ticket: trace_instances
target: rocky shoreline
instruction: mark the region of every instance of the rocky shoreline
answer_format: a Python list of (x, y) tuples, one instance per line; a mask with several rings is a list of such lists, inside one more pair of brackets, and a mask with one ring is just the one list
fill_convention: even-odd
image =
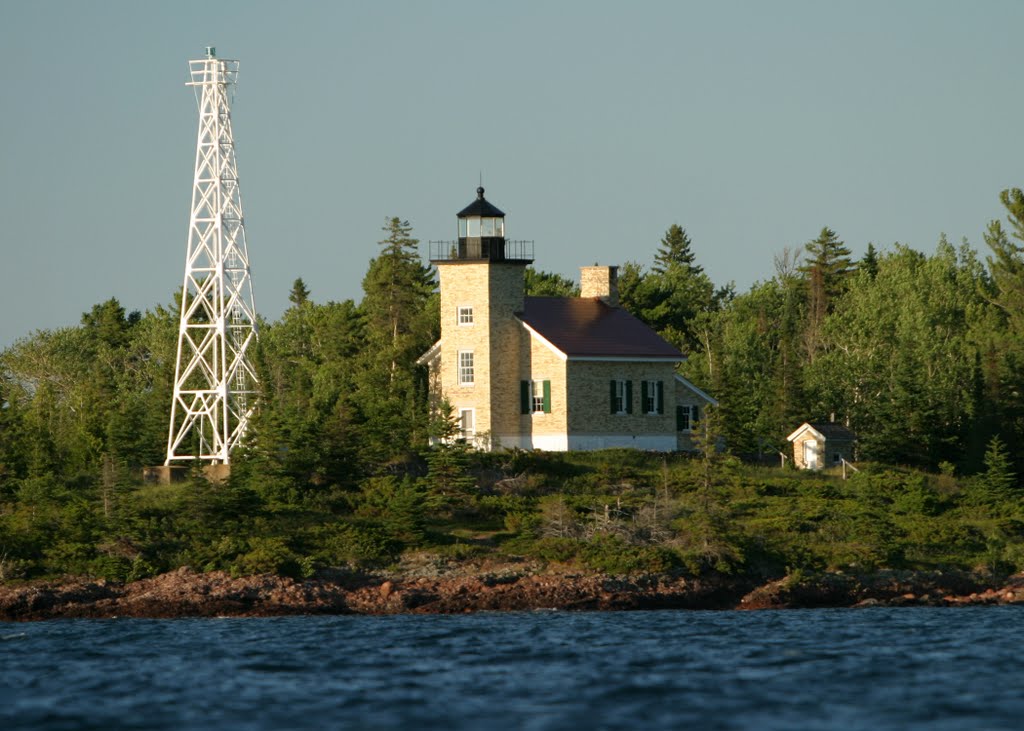
[(485, 566), (462, 566), (451, 572), (404, 571), (391, 574), (338, 573), (305, 580), (268, 575), (233, 577), (223, 572), (199, 573), (186, 568), (127, 584), (79, 579), (0, 586), (0, 621), (24, 621), (62, 618), (264, 616), (347, 614), (370, 615), (401, 614), (445, 614), (484, 611), (560, 610), (759, 609), (928, 605), (941, 606), (1024, 603), (1024, 574), (1001, 578), (958, 572), (881, 572), (865, 576), (841, 573), (797, 574), (760, 584), (749, 578), (721, 576), (694, 578), (665, 575), (619, 577), (513, 564)]

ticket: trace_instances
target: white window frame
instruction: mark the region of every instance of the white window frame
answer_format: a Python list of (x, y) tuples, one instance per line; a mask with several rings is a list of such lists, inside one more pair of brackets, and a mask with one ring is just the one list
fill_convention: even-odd
[(539, 380), (530, 380), (530, 398), (531, 414), (544, 414), (544, 399), (543, 384), (545, 379)]
[(472, 350), (458, 351), (458, 360), (457, 365), (458, 375), (458, 385), (463, 386), (473, 386), (475, 382), (474, 357)]
[[(657, 415), (658, 400), (657, 395), (657, 380), (646, 380), (647, 388), (646, 386), (647, 396), (642, 407), (644, 415)], [(648, 407), (647, 400), (649, 400), (651, 405), (650, 410)]]
[[(459, 408), (459, 438), (466, 440), (472, 440), (475, 436), (475, 408)], [(466, 429), (466, 417), (468, 413), (470, 428)]]
[(627, 379), (615, 379), (616, 387), (616, 407), (615, 415), (627, 415)]
[(472, 326), (474, 323), (474, 313), (472, 305), (457, 306), (457, 316), (456, 321), (459, 326)]

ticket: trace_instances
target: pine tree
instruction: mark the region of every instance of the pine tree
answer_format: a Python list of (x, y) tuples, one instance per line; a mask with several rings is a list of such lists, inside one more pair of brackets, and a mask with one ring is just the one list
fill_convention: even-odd
[(799, 270), (804, 273), (807, 286), (808, 318), (805, 334), (805, 345), (808, 362), (813, 362), (821, 348), (822, 329), (827, 316), (832, 309), (835, 301), (845, 289), (846, 280), (853, 270), (850, 255), (850, 251), (838, 237), (835, 231), (824, 226), (818, 237), (805, 245), (807, 256), (804, 264)]
[(682, 268), (692, 275), (698, 275), (703, 273), (703, 268), (695, 264), (695, 256), (691, 249), (692, 243), (685, 230), (677, 224), (672, 224), (661, 241), (661, 245), (655, 256), (655, 263), (651, 270), (656, 274), (663, 275), (675, 268)]
[(410, 449), (414, 443), (425, 441), (427, 413), (424, 374), (416, 369), (415, 361), (436, 339), (439, 329), (438, 299), (433, 293), (434, 283), (432, 270), (421, 263), (417, 253), (417, 239), (411, 237), (411, 227), (408, 222), (395, 217), (389, 219), (383, 228), (388, 236), (380, 242), (383, 251), (371, 263), (363, 281), (365, 295), (359, 309), (365, 322), (366, 347), (359, 357), (355, 402), (363, 417), (364, 448), (368, 450), (367, 458), (379, 462), (381, 456), (396, 455)]
[(982, 483), (989, 498), (993, 500), (1005, 500), (1010, 499), (1016, 480), (1009, 454), (1004, 443), (999, 436), (993, 436), (989, 442), (984, 458), (986, 470), (981, 476)]
[(857, 265), (858, 270), (866, 272), (871, 279), (874, 279), (878, 272), (878, 255), (873, 243), (869, 242), (865, 254)]
[(663, 238), (650, 275), (645, 275), (636, 263), (626, 263), (619, 277), (620, 303), (657, 331), (665, 339), (685, 352), (692, 351), (700, 347), (699, 339), (693, 329), (692, 322), (700, 313), (712, 310), (715, 305), (715, 293), (713, 284), (701, 267), (695, 264), (690, 240), (682, 228), (673, 223)]
[[(382, 247), (382, 253), (372, 261), (363, 281), (364, 298), (361, 306), (367, 320), (367, 332), (371, 342), (379, 348), (391, 351), (390, 369), (393, 375), (402, 359), (418, 346), (417, 327), (420, 323), (425, 305), (433, 290), (433, 277), (431, 269), (420, 262), (417, 251), (418, 240), (410, 236), (412, 229), (408, 222), (393, 216), (382, 229), (389, 235), (379, 242)], [(408, 343), (410, 334), (416, 342)]]
[[(1004, 311), (1015, 334), (1024, 336), (1024, 246), (1012, 241), (999, 221), (991, 221), (984, 238), (994, 255), (987, 259), (998, 292), (996, 302)], [(1007, 211), (1013, 239), (1024, 243), (1024, 192), (1017, 188), (1003, 191), (1000, 198)]]
[(987, 259), (994, 291), (990, 295), (990, 301), (1000, 310), (1003, 327), (991, 328), (990, 346), (993, 351), (989, 356), (995, 367), (989, 369), (989, 389), (1003, 395), (995, 409), (1003, 434), (1009, 442), (1011, 453), (1016, 455), (1016, 466), (1024, 471), (1024, 456), (1020, 447), (1024, 444), (1024, 244), (1024, 192), (1016, 188), (1002, 191), (1000, 199), (1007, 212), (1009, 231), (997, 220), (990, 222), (984, 238), (992, 253)]
[(825, 226), (818, 237), (805, 245), (806, 256), (804, 265), (799, 268), (808, 280), (812, 280), (813, 276), (817, 274), (820, 290), (817, 295), (812, 291), (810, 296), (824, 296), (826, 308), (845, 290), (846, 279), (853, 270), (850, 251), (838, 237), (836, 232)]
[(297, 278), (294, 282), (291, 290), (289, 294), (289, 301), (296, 306), (301, 306), (309, 300), (310, 291), (305, 284), (302, 278)]

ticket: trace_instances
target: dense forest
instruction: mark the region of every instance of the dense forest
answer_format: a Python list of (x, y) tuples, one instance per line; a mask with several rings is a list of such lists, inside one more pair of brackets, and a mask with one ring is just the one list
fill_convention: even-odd
[[(226, 485), (210, 485), (198, 473), (182, 485), (142, 486), (141, 467), (164, 462), (178, 320), (176, 299), (142, 313), (126, 311), (115, 298), (95, 305), (76, 327), (31, 333), (0, 353), (0, 581), (72, 573), (135, 579), (182, 565), (306, 575), (328, 566), (388, 564), (410, 549), (425, 548), (456, 558), (487, 550), (579, 562), (602, 570), (777, 571), (790, 567), (958, 565), (1024, 567), (1024, 517), (1017, 494), (1024, 461), (1024, 193), (1015, 189), (1002, 193), (1008, 225), (993, 220), (984, 232), (985, 253), (940, 239), (934, 252), (922, 253), (899, 243), (854, 258), (838, 233), (825, 227), (812, 240), (775, 254), (770, 276), (744, 292), (712, 282), (697, 261), (698, 246), (677, 223), (668, 228), (651, 263), (626, 262), (619, 271), (620, 303), (688, 354), (682, 373), (721, 401), (700, 425), (705, 452), (696, 456), (599, 453), (588, 455), (480, 454), (457, 442), (428, 448), (428, 437), (454, 434), (450, 413), (429, 413), (425, 373), (414, 362), (439, 335), (434, 272), (422, 262), (410, 224), (396, 217), (387, 221), (379, 255), (368, 264), (361, 301), (318, 303), (300, 278), (291, 287), (290, 306), (276, 322), (262, 322), (255, 357), (262, 395), (249, 437)], [(786, 449), (785, 437), (804, 420), (841, 419), (859, 435), (858, 473), (849, 481), (751, 465)], [(530, 268), (528, 294), (569, 295), (578, 291), (573, 280)]]

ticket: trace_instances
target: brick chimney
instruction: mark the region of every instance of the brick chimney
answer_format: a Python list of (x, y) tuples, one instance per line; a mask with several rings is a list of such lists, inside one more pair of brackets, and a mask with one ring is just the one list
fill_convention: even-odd
[(619, 298), (617, 280), (617, 266), (600, 266), (596, 265), (581, 267), (581, 291), (580, 296), (585, 298), (592, 297), (599, 298), (611, 307), (619, 307)]

